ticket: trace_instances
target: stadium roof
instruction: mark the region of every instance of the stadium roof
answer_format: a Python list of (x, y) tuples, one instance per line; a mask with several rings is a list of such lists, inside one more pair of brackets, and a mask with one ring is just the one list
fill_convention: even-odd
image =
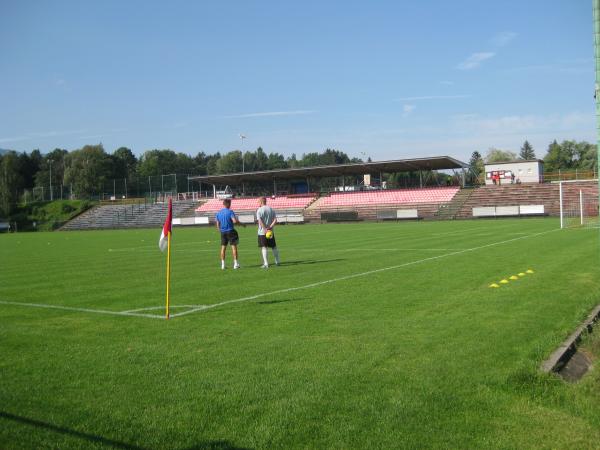
[(436, 157), (357, 163), (303, 167), (263, 171), (189, 177), (189, 179), (209, 184), (222, 185), (236, 185), (244, 182), (282, 180), (302, 179), (308, 177), (334, 177), (350, 175), (358, 175), (382, 173), (389, 173), (425, 170), (434, 170), (457, 169), (469, 167), (466, 163), (447, 156)]

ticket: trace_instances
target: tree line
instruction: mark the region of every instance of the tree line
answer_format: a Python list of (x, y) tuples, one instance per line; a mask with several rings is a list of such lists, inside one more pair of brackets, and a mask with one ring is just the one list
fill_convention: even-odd
[[(200, 152), (193, 156), (168, 149), (156, 149), (147, 151), (138, 158), (129, 148), (121, 147), (108, 154), (100, 144), (86, 146), (71, 152), (58, 148), (44, 155), (37, 149), (29, 153), (25, 152), (6, 151), (0, 155), (0, 216), (8, 215), (19, 201), (24, 191), (37, 188), (65, 189), (76, 198), (88, 198), (99, 195), (110, 180), (122, 180), (130, 186), (140, 185), (140, 181), (168, 174), (193, 175), (210, 175), (324, 165), (328, 165), (361, 162), (360, 158), (351, 158), (345, 153), (331, 148), (321, 152), (305, 153), (299, 158), (294, 154), (287, 158), (278, 152), (266, 153), (260, 146), (254, 151), (244, 151), (236, 150), (225, 153), (208, 154)], [(187, 180), (182, 177), (184, 184)]]
[[(47, 189), (51, 186), (55, 189), (67, 187), (67, 192), (77, 198), (89, 198), (100, 194), (109, 180), (122, 180), (130, 186), (140, 185), (140, 181), (168, 174), (195, 175), (210, 175), (301, 167), (363, 162), (360, 158), (350, 158), (346, 153), (333, 149), (327, 149), (322, 152), (305, 153), (299, 158), (294, 154), (286, 158), (280, 153), (267, 153), (260, 147), (253, 151), (234, 150), (223, 154), (219, 153), (209, 154), (200, 152), (193, 156), (168, 149), (156, 149), (147, 151), (138, 158), (129, 148), (121, 147), (108, 154), (101, 144), (85, 146), (71, 152), (58, 148), (44, 155), (37, 149), (29, 153), (25, 152), (5, 151), (0, 154), (0, 216), (8, 215), (19, 201), (24, 191), (39, 188)], [(555, 140), (549, 145), (544, 157), (545, 171), (552, 172), (563, 169), (597, 170), (597, 147), (585, 141), (565, 140), (559, 143)], [(525, 140), (518, 155), (514, 152), (495, 148), (489, 149), (484, 159), (479, 151), (473, 152), (469, 164), (469, 184), (476, 184), (484, 171), (484, 163), (537, 159), (535, 151), (529, 142)], [(420, 178), (420, 174), (387, 174), (386, 181), (400, 185), (412, 185)]]
[[(556, 172), (560, 170), (574, 169), (597, 172), (597, 146), (585, 141), (563, 140), (560, 144), (555, 140), (549, 144), (544, 158), (544, 172)], [(535, 151), (529, 142), (525, 140), (518, 155), (514, 152), (490, 147), (484, 159), (479, 151), (473, 151), (469, 162), (470, 176), (470, 182), (474, 185), (484, 172), (484, 164), (524, 160), (535, 160), (536, 156)]]

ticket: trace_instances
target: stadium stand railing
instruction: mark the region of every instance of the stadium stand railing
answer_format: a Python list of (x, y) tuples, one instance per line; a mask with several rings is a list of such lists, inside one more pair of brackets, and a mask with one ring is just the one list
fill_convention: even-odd
[[(63, 226), (61, 230), (67, 231), (72, 230), (101, 229), (122, 228), (144, 228), (159, 227), (163, 225), (167, 212), (168, 205), (165, 203), (152, 203), (154, 204), (112, 205), (100, 205), (93, 208), (78, 216)], [(173, 217), (194, 217), (194, 211), (198, 205), (198, 201), (179, 201), (173, 203)]]

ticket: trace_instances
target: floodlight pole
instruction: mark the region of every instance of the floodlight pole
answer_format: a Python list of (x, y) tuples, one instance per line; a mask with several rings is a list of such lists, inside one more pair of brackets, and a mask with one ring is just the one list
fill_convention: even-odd
[(50, 201), (53, 201), (53, 193), (51, 181), (52, 181), (52, 159), (49, 159), (49, 177), (50, 195)]
[[(240, 151), (241, 149), (242, 157), (242, 173), (246, 172), (245, 171), (244, 151), (243, 148), (244, 138), (245, 140), (246, 136), (242, 134), (240, 134), (241, 144)], [(242, 195), (246, 196), (245, 195), (245, 184), (243, 180), (242, 181)]]
[[(594, 28), (595, 72), (596, 76), (595, 89), (596, 114), (597, 128), (597, 166), (600, 171), (600, 0), (593, 0), (593, 14)], [(600, 193), (600, 175), (598, 178), (598, 187)]]
[(240, 149), (242, 153), (242, 172), (245, 172), (245, 168), (244, 153), (243, 147), (244, 139), (246, 139), (246, 136), (240, 133), (241, 145)]

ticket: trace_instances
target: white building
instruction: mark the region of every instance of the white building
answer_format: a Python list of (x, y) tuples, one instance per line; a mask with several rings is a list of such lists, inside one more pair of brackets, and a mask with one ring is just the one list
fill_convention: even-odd
[(494, 177), (500, 185), (515, 183), (543, 183), (543, 160), (518, 160), (517, 161), (490, 163), (492, 164), (485, 164), (485, 185), (494, 185)]

